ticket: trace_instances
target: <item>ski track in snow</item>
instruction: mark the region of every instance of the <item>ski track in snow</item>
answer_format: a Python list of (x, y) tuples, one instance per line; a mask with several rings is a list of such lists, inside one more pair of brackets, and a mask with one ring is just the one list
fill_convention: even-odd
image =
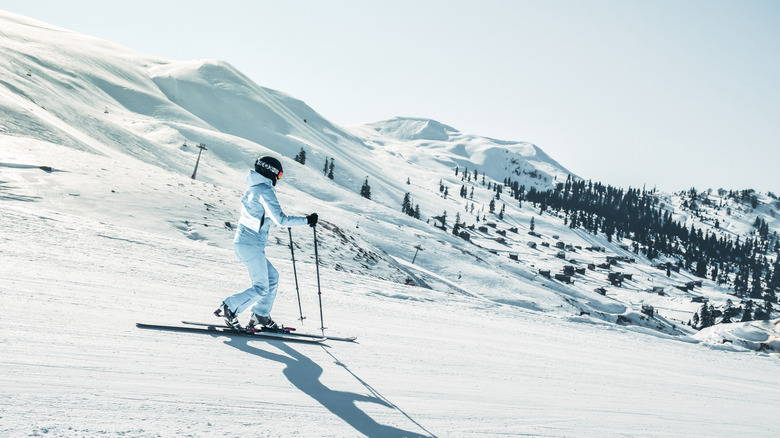
[[(263, 435), (270, 436), (592, 436), (597, 434), (635, 436), (729, 436), (742, 433), (766, 437), (776, 426), (773, 414), (780, 392), (775, 379), (777, 360), (751, 355), (740, 355), (634, 333), (615, 326), (582, 324), (531, 312), (484, 305), (484, 301), (323, 270), (325, 322), (331, 332), (358, 335), (357, 344), (298, 345), (214, 335), (184, 334), (135, 329), (134, 321), (176, 322), (183, 317), (209, 320), (211, 311), (227, 293), (243, 288), (243, 270), (230, 251), (181, 238), (167, 238), (19, 203), (2, 205), (2, 257), (11, 261), (0, 273), (0, 305), (10, 311), (0, 322), (2, 358), (0, 435), (231, 436)], [(312, 265), (298, 266), (307, 318), (301, 328), (312, 331), (318, 326)], [(297, 316), (296, 296), (290, 288), (291, 264), (285, 260), (275, 261), (288, 286), (278, 299), (275, 314), (292, 323)]]

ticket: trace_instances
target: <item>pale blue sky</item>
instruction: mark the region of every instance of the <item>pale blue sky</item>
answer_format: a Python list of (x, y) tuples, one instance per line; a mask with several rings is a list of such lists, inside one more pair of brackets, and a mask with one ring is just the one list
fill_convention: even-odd
[(371, 122), (398, 116), (429, 117), (468, 133), (502, 139), (533, 142), (578, 176), (624, 187), (656, 186), (666, 191), (691, 188), (749, 188), (780, 193), (780, 1), (671, 0), (407, 1), (340, 0), (336, 1), (152, 1), (112, 2), (103, 0), (37, 1), (0, 1), (0, 8), (130, 47), (141, 52), (173, 59), (215, 58), (230, 62), (262, 86), (278, 89), (299, 98), (336, 124), (347, 125)]

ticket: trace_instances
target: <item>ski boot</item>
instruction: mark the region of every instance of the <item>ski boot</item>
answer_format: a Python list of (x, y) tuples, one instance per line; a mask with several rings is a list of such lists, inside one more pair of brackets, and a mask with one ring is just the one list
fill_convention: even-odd
[(256, 333), (262, 331), (280, 332), (283, 333), (288, 332), (284, 327), (279, 325), (269, 317), (262, 316), (252, 313), (248, 325), (246, 329), (249, 333)]
[(236, 314), (231, 311), (229, 307), (223, 302), (219, 308), (213, 312), (215, 316), (224, 318), (226, 325), (234, 330), (238, 331), (242, 329), (241, 328)]

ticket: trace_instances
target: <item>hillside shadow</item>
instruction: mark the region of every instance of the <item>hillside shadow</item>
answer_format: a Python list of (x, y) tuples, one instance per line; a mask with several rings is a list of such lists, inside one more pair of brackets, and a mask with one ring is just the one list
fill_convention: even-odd
[(16, 189), (19, 187), (13, 187), (9, 185), (4, 181), (0, 181), (0, 200), (5, 201), (33, 202), (43, 199), (39, 197), (16, 194), (11, 192), (12, 189)]
[[(349, 373), (360, 381), (374, 395), (364, 395), (351, 392), (334, 390), (324, 385), (320, 380), (323, 370), (321, 366), (283, 342), (276, 342), (270, 341), (264, 344), (278, 348), (282, 354), (274, 353), (249, 345), (246, 339), (234, 338), (224, 343), (230, 346), (263, 359), (276, 361), (285, 365), (283, 373), (293, 385), (319, 403), (329, 411), (343, 420), (361, 434), (371, 437), (432, 437), (432, 434), (425, 435), (386, 425), (380, 424), (357, 406), (357, 402), (369, 402), (378, 404), (398, 411), (424, 430), (422, 427), (396, 406), (389, 402), (353, 373), (347, 369)], [(337, 360), (338, 366), (347, 367)]]

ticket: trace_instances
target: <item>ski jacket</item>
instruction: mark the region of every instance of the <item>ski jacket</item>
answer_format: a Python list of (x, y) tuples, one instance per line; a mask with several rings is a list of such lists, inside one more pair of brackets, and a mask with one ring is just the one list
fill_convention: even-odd
[[(246, 179), (248, 187), (241, 201), (241, 215), (239, 219), (239, 228), (234, 239), (234, 243), (256, 243), (258, 238), (266, 241), (271, 221), (280, 226), (296, 226), (308, 224), (306, 217), (288, 216), (284, 214), (276, 196), (271, 180), (250, 169)], [(251, 231), (250, 234), (244, 231)]]

